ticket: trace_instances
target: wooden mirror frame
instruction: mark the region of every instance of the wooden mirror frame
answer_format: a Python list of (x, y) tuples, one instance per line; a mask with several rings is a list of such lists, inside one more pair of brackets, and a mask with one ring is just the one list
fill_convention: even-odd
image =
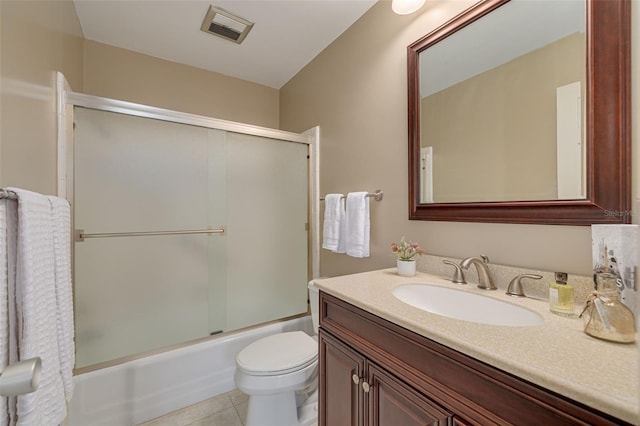
[(409, 220), (487, 222), (573, 225), (630, 223), (631, 219), (631, 196), (630, 33), (630, 0), (586, 0), (587, 32), (587, 48), (586, 163), (586, 198), (578, 200), (438, 203), (420, 204), (420, 130), (419, 53), (434, 44), (486, 15), (510, 0), (485, 0), (468, 9), (409, 46), (407, 50), (408, 66)]

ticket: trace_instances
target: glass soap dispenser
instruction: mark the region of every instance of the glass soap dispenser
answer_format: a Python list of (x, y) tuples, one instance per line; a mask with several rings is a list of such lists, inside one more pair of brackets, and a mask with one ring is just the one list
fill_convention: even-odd
[(583, 319), (585, 333), (597, 338), (614, 342), (631, 343), (635, 341), (635, 320), (632, 311), (620, 301), (618, 286), (618, 276), (606, 270), (594, 273), (594, 278), (596, 290), (588, 297), (584, 309), (580, 315)]

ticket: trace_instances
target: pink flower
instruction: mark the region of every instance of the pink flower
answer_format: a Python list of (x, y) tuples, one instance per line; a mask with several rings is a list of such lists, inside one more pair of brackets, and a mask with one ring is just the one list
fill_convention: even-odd
[(410, 260), (416, 255), (421, 255), (426, 251), (416, 242), (407, 242), (403, 236), (399, 243), (395, 242), (391, 243), (391, 248), (392, 252), (396, 253), (399, 259), (404, 260)]

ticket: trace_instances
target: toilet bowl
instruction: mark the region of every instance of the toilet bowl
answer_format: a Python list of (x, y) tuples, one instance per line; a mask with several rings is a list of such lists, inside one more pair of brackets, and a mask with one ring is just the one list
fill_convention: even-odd
[[(246, 426), (308, 426), (314, 424), (317, 420), (318, 346), (317, 339), (301, 331), (293, 331), (267, 336), (252, 343), (240, 351), (236, 358), (236, 368), (234, 379), (238, 389), (249, 396)], [(314, 330), (317, 335), (318, 328), (318, 289), (309, 282), (309, 297)]]

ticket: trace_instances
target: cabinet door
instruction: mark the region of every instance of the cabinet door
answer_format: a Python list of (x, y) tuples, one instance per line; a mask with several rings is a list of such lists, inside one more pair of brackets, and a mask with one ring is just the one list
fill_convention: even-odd
[(405, 384), (374, 364), (368, 363), (368, 374), (369, 390), (365, 405), (368, 405), (369, 425), (374, 426), (394, 426), (399, 425), (406, 426), (449, 425), (453, 415), (414, 389)]
[(360, 387), (364, 371), (364, 359), (357, 353), (338, 341), (331, 338), (320, 330), (319, 337), (320, 372), (319, 395), (319, 426), (364, 426), (363, 405), (363, 399)]

